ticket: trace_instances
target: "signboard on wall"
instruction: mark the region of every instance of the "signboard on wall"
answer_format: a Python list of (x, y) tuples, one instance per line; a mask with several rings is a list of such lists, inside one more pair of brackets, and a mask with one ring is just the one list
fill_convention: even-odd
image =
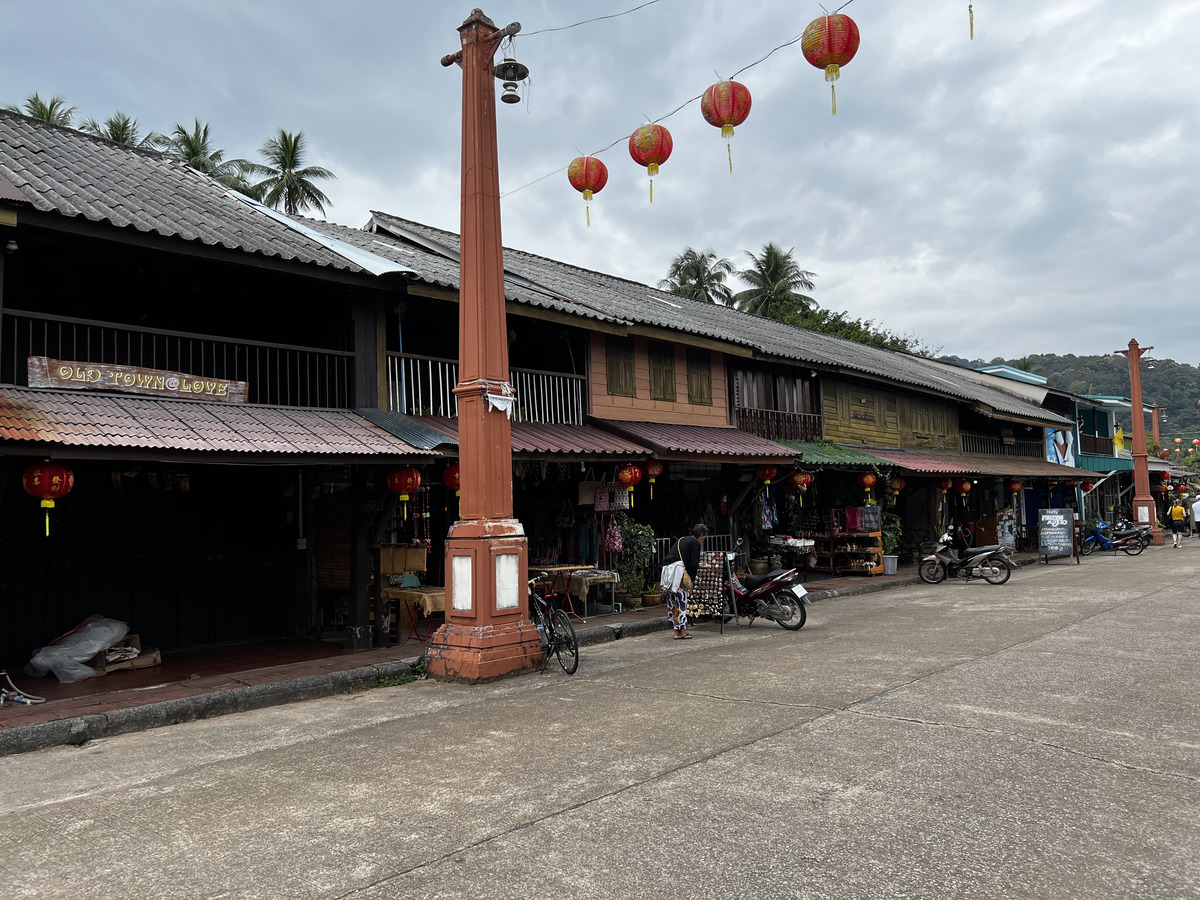
[(1075, 467), (1074, 444), (1074, 432), (1069, 429), (1061, 429), (1045, 428), (1046, 461), (1066, 466)]
[(64, 361), (43, 357), (27, 357), (28, 385), (35, 388), (58, 388), (115, 391), (169, 397), (240, 403), (246, 402), (248, 383), (131, 366)]
[(1038, 509), (1038, 528), (1039, 556), (1052, 557), (1072, 556), (1074, 552), (1074, 511), (1070, 509)]

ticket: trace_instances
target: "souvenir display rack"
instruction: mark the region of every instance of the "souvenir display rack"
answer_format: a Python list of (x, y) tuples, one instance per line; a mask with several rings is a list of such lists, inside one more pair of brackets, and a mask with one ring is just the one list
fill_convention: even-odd
[(815, 562), (811, 570), (838, 574), (857, 573), (874, 575), (883, 574), (883, 551), (878, 507), (853, 507), (849, 508), (829, 510), (823, 533), (813, 533)]

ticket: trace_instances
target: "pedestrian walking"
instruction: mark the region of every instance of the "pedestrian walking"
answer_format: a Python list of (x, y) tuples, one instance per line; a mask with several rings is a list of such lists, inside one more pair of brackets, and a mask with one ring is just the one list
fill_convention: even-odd
[(1170, 511), (1170, 517), (1173, 541), (1173, 547), (1178, 548), (1182, 546), (1183, 535), (1187, 529), (1187, 512), (1179, 499), (1176, 499)]
[(1192, 530), (1193, 534), (1200, 534), (1200, 496), (1198, 496), (1192, 505)]
[(691, 535), (678, 539), (670, 554), (665, 558), (660, 578), (663, 593), (667, 602), (675, 639), (689, 639), (693, 636), (688, 629), (687, 606), (691, 585), (698, 573), (701, 547), (708, 533), (708, 527), (700, 522), (692, 528)]

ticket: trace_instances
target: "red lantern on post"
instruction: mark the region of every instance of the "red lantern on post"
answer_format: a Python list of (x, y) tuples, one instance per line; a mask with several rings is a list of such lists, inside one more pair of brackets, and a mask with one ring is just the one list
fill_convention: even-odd
[(608, 171), (604, 163), (595, 157), (583, 156), (575, 159), (570, 163), (567, 173), (569, 181), (574, 188), (581, 192), (585, 201), (586, 219), (588, 227), (590, 227), (590, 202), (594, 194), (600, 192), (607, 183)]
[(23, 474), (22, 482), (24, 490), (41, 501), (40, 505), (45, 511), (45, 535), (49, 537), (49, 510), (55, 507), (55, 500), (64, 496), (74, 487), (74, 474), (67, 465), (46, 462), (29, 466)]
[(721, 128), (721, 134), (727, 141), (727, 150), (730, 172), (733, 172), (730, 139), (734, 133), (735, 126), (740, 125), (747, 117), (752, 105), (751, 95), (747, 88), (740, 83), (726, 79), (707, 88), (701, 98), (701, 112), (706, 121), (713, 126)]
[(387, 482), (390, 490), (399, 495), (399, 501), (403, 503), (403, 517), (407, 520), (407, 505), (411, 494), (419, 489), (421, 482), (421, 477), (418, 469), (411, 468), (396, 468), (389, 473)]
[(778, 467), (773, 465), (759, 465), (756, 469), (756, 477), (764, 482), (766, 489), (766, 497), (770, 497), (769, 487), (772, 479), (776, 477), (778, 473)]
[(619, 469), (617, 475), (617, 479), (621, 484), (625, 486), (630, 496), (630, 506), (633, 507), (634, 493), (635, 486), (642, 480), (642, 471), (636, 464), (627, 464)]
[(866, 502), (868, 506), (872, 505), (871, 488), (877, 483), (877, 477), (872, 472), (864, 472), (859, 475), (857, 480), (859, 485), (864, 489), (866, 496)]
[(845, 14), (835, 13), (819, 17), (809, 24), (801, 38), (801, 49), (807, 61), (814, 66), (825, 70), (825, 80), (832, 85), (833, 115), (837, 113), (835, 82), (840, 78), (840, 67), (850, 62), (856, 54), (860, 40), (858, 28), (855, 22)]
[(629, 138), (629, 152), (635, 162), (647, 168), (650, 179), (650, 202), (653, 203), (653, 177), (658, 174), (659, 166), (667, 161), (673, 149), (673, 142), (669, 131), (663, 126), (656, 124), (649, 124), (638, 128)]
[(657, 478), (661, 476), (665, 468), (660, 460), (647, 460), (643, 465), (643, 469), (648, 479), (650, 486), (650, 496), (653, 500), (653, 486)]

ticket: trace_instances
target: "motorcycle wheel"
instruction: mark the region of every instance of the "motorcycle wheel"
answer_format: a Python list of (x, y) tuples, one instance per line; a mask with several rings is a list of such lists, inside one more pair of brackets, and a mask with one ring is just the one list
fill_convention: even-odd
[(941, 583), (946, 577), (946, 570), (944, 565), (938, 560), (925, 560), (921, 562), (918, 571), (919, 577), (924, 581), (931, 584)]
[(779, 591), (771, 596), (771, 603), (784, 611), (785, 615), (774, 619), (782, 628), (795, 631), (803, 627), (806, 622), (806, 613), (805, 604), (789, 591)]
[(1145, 549), (1140, 540), (1128, 540), (1122, 543), (1121, 549), (1128, 555), (1133, 556), (1139, 555)]
[(1085, 539), (1081, 546), (1081, 554), (1085, 556), (1089, 555), (1097, 549), (1098, 542), (1089, 537), (1090, 538)]
[(979, 568), (985, 581), (994, 585), (1001, 585), (1007, 582), (1011, 575), (1011, 568), (1007, 561), (998, 557), (988, 557)]

